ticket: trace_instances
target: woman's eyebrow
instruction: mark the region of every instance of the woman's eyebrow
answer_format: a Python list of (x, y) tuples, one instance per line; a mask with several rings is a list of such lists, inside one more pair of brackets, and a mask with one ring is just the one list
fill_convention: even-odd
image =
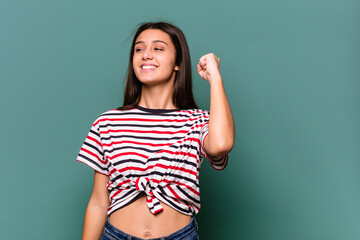
[(159, 40), (155, 40), (152, 42), (158, 42), (163, 43), (167, 45), (168, 45), (165, 41)]
[[(155, 40), (151, 42), (155, 43), (158, 42), (163, 43), (167, 45), (168, 45), (165, 41), (159, 40)], [(143, 41), (138, 41), (137, 43), (136, 41), (134, 45), (141, 44), (145, 42)]]

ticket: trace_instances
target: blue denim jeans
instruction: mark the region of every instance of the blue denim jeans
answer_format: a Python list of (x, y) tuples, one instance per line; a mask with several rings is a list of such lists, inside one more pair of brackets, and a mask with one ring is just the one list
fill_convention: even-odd
[[(193, 216), (190, 222), (190, 223), (183, 228), (167, 236), (166, 236), (158, 238), (147, 239), (150, 240), (197, 240), (199, 239), (198, 232), (197, 233), (198, 228), (196, 220)], [(122, 231), (113, 226), (109, 221), (109, 217), (106, 222), (105, 227), (103, 233), (101, 237), (101, 240), (144, 240), (144, 239), (133, 236)]]

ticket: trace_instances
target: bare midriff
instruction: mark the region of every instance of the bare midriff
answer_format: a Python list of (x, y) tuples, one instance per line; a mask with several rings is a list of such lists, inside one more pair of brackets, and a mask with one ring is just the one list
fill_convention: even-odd
[(191, 220), (191, 216), (183, 214), (175, 210), (164, 203), (160, 202), (164, 210), (154, 216), (150, 211), (146, 203), (146, 196), (144, 195), (139, 198), (135, 201), (128, 205), (116, 211), (110, 215), (110, 223), (117, 228), (126, 233), (143, 239), (156, 238), (166, 236), (186, 226)]

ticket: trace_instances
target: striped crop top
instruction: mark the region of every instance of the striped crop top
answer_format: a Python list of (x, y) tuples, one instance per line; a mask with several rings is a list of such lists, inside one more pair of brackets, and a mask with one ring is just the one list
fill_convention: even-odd
[(203, 145), (204, 140), (208, 132), (209, 112), (200, 109), (180, 110), (149, 109), (138, 106), (129, 110), (110, 110), (100, 115), (93, 124), (76, 160), (86, 164), (95, 170), (110, 177), (107, 186), (109, 193), (110, 205), (108, 209), (108, 215), (136, 200), (141, 195), (146, 193), (146, 201), (150, 211), (155, 215), (163, 210), (160, 201), (180, 212), (187, 215), (195, 215), (200, 209), (199, 177), (200, 165), (204, 157), (208, 158), (213, 168), (220, 170), (224, 169), (228, 160), (228, 155), (216, 158), (206, 155)]

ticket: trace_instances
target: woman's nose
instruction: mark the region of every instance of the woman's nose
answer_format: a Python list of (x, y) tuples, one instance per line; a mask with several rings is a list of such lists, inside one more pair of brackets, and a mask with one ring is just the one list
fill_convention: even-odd
[(143, 53), (142, 59), (143, 58), (144, 60), (148, 59), (152, 59), (152, 54), (150, 49), (145, 49)]

